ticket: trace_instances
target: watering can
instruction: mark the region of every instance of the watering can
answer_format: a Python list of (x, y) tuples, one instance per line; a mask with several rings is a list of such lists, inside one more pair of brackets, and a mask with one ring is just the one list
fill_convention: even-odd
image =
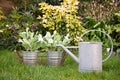
[[(64, 45), (60, 44), (58, 46), (62, 47), (68, 55), (70, 55), (72, 58), (73, 59), (79, 64), (78, 70), (80, 71), (78, 72), (91, 72), (95, 71), (100, 72), (102, 71), (102, 62), (103, 62), (107, 61), (110, 57), (112, 53), (113, 49), (113, 43), (111, 37), (103, 31), (95, 30), (90, 30), (86, 31), (83, 35), (82, 33), (81, 38), (87, 33), (92, 32), (100, 32), (104, 34), (110, 39), (111, 47), (110, 51), (108, 52), (110, 52), (108, 56), (103, 60), (102, 59), (102, 42), (78, 42), (78, 46), (71, 46), (65, 47)], [(67, 48), (78, 48), (79, 51), (78, 58)]]

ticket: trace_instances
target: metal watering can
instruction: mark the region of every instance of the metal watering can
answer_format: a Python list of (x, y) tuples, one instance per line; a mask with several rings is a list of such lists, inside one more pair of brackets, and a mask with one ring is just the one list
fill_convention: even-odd
[[(100, 72), (102, 71), (102, 62), (103, 62), (107, 61), (110, 56), (111, 56), (113, 49), (113, 43), (111, 37), (103, 31), (95, 30), (88, 30), (90, 31), (86, 31), (83, 35), (82, 33), (81, 38), (87, 33), (92, 32), (100, 32), (104, 34), (110, 39), (111, 47), (110, 51), (108, 52), (110, 52), (108, 56), (107, 55), (106, 59), (102, 60), (102, 42), (78, 42), (78, 46), (72, 46), (66, 47), (63, 45), (59, 44), (58, 46), (62, 47), (66, 52), (66, 53), (72, 57), (72, 59), (74, 59), (79, 65), (79, 69), (78, 67), (79, 72), (91, 72), (95, 71)], [(78, 48), (79, 52), (78, 50), (79, 53), (78, 58), (67, 48)]]

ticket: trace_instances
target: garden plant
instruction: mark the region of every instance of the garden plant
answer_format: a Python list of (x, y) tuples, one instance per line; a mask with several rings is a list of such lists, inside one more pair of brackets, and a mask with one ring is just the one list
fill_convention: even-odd
[[(14, 3), (6, 7), (10, 7), (13, 6), (13, 8), (12, 9), (6, 8), (0, 4), (0, 80), (55, 80), (119, 80), (120, 70), (120, 15), (120, 0), (103, 0), (105, 1), (97, 0), (0, 0), (4, 2), (9, 1), (13, 3)], [(46, 51), (50, 49), (52, 44), (52, 48), (56, 49), (56, 43), (60, 43), (64, 45), (67, 46), (68, 45), (78, 45), (78, 41), (82, 40), (81, 39), (80, 37), (85, 31), (90, 30), (95, 30), (93, 29), (106, 32), (107, 34), (111, 36), (113, 42), (114, 50), (113, 48), (113, 53), (109, 60), (107, 62), (103, 63), (103, 71), (99, 73), (94, 72), (88, 73), (80, 73), (77, 68), (78, 64), (73, 61), (70, 57), (65, 54), (62, 55), (63, 59), (64, 58), (62, 62), (63, 62), (62, 66), (52, 67), (48, 67), (50, 66), (40, 64), (40, 58), (38, 55), (38, 62), (39, 64), (28, 66), (30, 65), (27, 65), (21, 64), (13, 53), (15, 53), (12, 51), (17, 50), (15, 51), (20, 52), (23, 50), (32, 51), (36, 50), (41, 51), (41, 55), (43, 52), (46, 57)], [(106, 49), (109, 49), (110, 45), (108, 39), (104, 34), (95, 32), (92, 32), (83, 37), (84, 42), (85, 41), (96, 41), (103, 42), (103, 54), (104, 52), (103, 58), (107, 55), (109, 54)], [(75, 55), (79, 55), (76, 53), (78, 53), (75, 49), (71, 49), (72, 53), (73, 51)], [(68, 39), (67, 40), (64, 44), (64, 39)], [(10, 9), (8, 10), (6, 12), (6, 9)], [(69, 38), (68, 36), (69, 33)]]

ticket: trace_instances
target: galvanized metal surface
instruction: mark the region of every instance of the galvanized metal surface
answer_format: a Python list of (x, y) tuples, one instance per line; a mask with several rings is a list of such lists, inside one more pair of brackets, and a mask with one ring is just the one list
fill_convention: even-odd
[(61, 61), (62, 57), (62, 51), (47, 51), (48, 57), (48, 65), (51, 66), (60, 66)]
[(32, 64), (36, 64), (37, 62), (38, 56), (38, 52), (30, 51), (23, 51), (23, 63), (25, 64), (29, 64), (27, 65)]
[(79, 68), (78, 68), (80, 72), (87, 72), (96, 71), (101, 72), (102, 70), (102, 43), (100, 42), (79, 42)]

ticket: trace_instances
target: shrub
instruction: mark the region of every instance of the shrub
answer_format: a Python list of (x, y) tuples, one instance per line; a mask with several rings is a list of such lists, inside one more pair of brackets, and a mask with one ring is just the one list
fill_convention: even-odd
[(0, 40), (1, 38), (0, 43), (0, 48), (10, 49), (12, 50), (16, 49), (20, 49), (21, 47), (21, 45), (17, 42), (19, 35), (18, 37), (19, 32), (20, 32), (24, 31), (28, 26), (30, 29), (30, 30), (35, 32), (39, 29), (37, 27), (39, 26), (37, 20), (35, 16), (34, 16), (32, 11), (20, 11), (20, 9), (18, 8), (13, 8), (13, 9), (10, 14), (6, 19), (7, 20), (1, 21), (0, 22), (0, 30), (4, 30), (2, 31), (4, 32), (0, 33)]
[(118, 50), (120, 47), (120, 11), (116, 13), (115, 12), (113, 19), (114, 20), (110, 22), (113, 22), (111, 26), (111, 27), (115, 28), (111, 31), (113, 31), (112, 34), (112, 38), (114, 39), (114, 43), (115, 51), (119, 51)]
[(66, 35), (68, 32), (70, 35), (74, 40), (75, 42), (75, 38), (78, 36), (80, 36), (80, 35), (84, 30), (85, 29), (81, 26), (81, 22), (79, 21), (79, 17), (77, 16), (78, 2), (77, 0), (64, 0), (61, 4), (60, 6), (56, 6), (50, 5), (44, 2), (39, 4), (40, 8), (38, 9), (41, 11), (42, 15), (39, 15), (38, 19), (40, 20), (40, 24), (49, 31), (53, 31), (55, 30), (61, 34), (62, 35)]

